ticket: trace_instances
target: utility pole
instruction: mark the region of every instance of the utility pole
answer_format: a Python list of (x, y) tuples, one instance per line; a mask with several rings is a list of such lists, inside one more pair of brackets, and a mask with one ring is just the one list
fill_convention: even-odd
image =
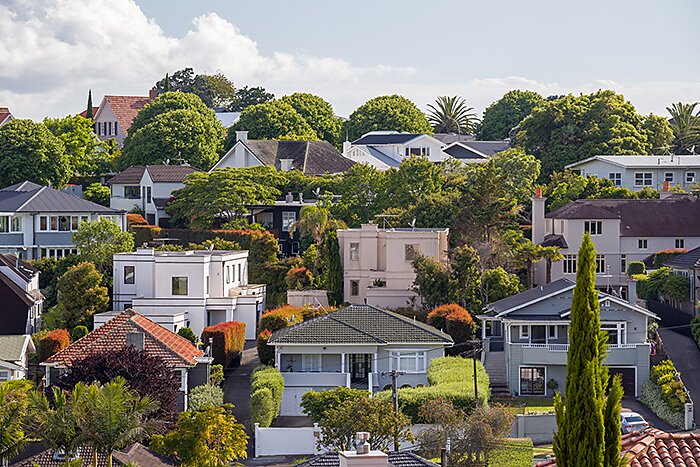
[[(389, 372), (381, 372), (382, 376), (390, 376), (392, 380), (392, 399), (394, 406), (394, 413), (396, 417), (399, 411), (398, 394), (398, 387), (397, 382), (398, 376), (404, 375), (405, 372), (398, 371), (395, 369), (393, 369)], [(395, 424), (394, 431), (394, 451), (399, 451), (398, 433)]]
[[(480, 344), (480, 340), (474, 339), (467, 342), (472, 346), (473, 371), (473, 379), (475, 399), (475, 405), (479, 405), (478, 393), (477, 372), (477, 363), (476, 361), (479, 349), (476, 347)], [(468, 354), (465, 352), (461, 355), (465, 356)]]

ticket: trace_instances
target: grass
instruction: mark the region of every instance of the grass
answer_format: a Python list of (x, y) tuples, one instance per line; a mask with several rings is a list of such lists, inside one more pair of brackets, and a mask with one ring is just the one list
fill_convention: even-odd
[(534, 461), (533, 447), (531, 438), (509, 438), (504, 440), (503, 445), (498, 449), (492, 452), (489, 457), (488, 462), (488, 467), (520, 467), (533, 465)]
[(513, 397), (511, 398), (504, 398), (502, 399), (494, 398), (492, 402), (505, 404), (512, 407), (515, 413), (533, 414), (554, 413), (553, 398), (545, 397)]

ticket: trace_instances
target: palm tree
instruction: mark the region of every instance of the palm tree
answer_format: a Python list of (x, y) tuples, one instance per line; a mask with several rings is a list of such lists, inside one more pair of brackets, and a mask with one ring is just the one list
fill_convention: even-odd
[(27, 440), (24, 428), (25, 420), (27, 416), (27, 405), (26, 389), (13, 382), (0, 383), (0, 465), (6, 466), (9, 460), (20, 453)]
[(316, 252), (312, 274), (315, 277), (317, 273), (319, 260), (326, 234), (331, 231), (346, 227), (345, 223), (332, 217), (328, 208), (317, 205), (304, 206), (300, 211), (300, 215), (299, 220), (291, 224), (288, 230), (293, 231), (298, 229), (301, 235), (308, 235), (312, 237), (316, 245)]
[(692, 154), (696, 145), (700, 151), (700, 110), (695, 113), (695, 109), (698, 103), (686, 104), (678, 102), (667, 108), (667, 110), (671, 116), (670, 121), (671, 126), (674, 136), (673, 145), (676, 154)]
[(458, 96), (440, 96), (436, 99), (435, 104), (428, 104), (428, 119), (436, 133), (472, 134), (475, 130), (478, 119), (472, 107), (468, 107), (465, 100)]

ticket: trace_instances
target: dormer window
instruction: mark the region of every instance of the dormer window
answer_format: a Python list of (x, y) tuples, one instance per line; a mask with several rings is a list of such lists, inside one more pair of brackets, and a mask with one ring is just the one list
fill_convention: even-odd
[(280, 159), (280, 170), (284, 172), (287, 172), (292, 170), (293, 169), (292, 165), (293, 161), (293, 159)]

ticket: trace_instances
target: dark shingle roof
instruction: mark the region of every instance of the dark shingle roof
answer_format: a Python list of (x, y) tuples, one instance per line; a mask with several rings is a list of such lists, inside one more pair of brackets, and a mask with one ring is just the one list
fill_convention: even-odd
[(179, 183), (184, 182), (185, 178), (192, 173), (200, 170), (196, 168), (188, 165), (150, 165), (146, 166), (132, 166), (119, 173), (106, 182), (107, 185), (118, 184), (138, 184), (142, 178), (144, 171), (148, 171), (149, 175), (153, 182), (166, 183)]
[(486, 309), (487, 313), (496, 314), (500, 313), (525, 304), (565, 290), (574, 286), (574, 283), (567, 279), (562, 278), (545, 285), (533, 288), (520, 293), (489, 304)]
[(490, 157), (497, 153), (508, 149), (510, 145), (509, 141), (458, 141), (445, 148), (444, 151), (445, 152), (453, 157), (460, 159), (477, 159), (486, 157)]
[(30, 181), (0, 189), (0, 212), (94, 212), (115, 214), (117, 211), (70, 194), (48, 187), (44, 187), (33, 184), (29, 185)]
[(432, 135), (432, 136), (444, 144), (451, 144), (455, 142), (472, 141), (475, 139), (475, 135), (460, 135), (452, 133), (436, 133)]
[[(389, 467), (436, 467), (439, 465), (408, 452), (388, 452)], [(313, 457), (302, 463), (298, 464), (298, 467), (340, 467), (340, 460), (337, 452), (328, 452)]]
[(700, 266), (700, 247), (698, 247), (680, 255), (674, 257), (663, 263), (664, 267), (665, 266), (680, 268), (691, 268)]
[(352, 142), (353, 145), (370, 145), (393, 144), (402, 144), (422, 135), (423, 134), (403, 133), (397, 133), (368, 134)]
[(357, 344), (422, 343), (451, 344), (452, 340), (450, 336), (428, 325), (391, 312), (367, 305), (352, 305), (328, 314), (275, 332), (269, 339), (270, 344), (298, 343), (315, 344), (334, 343)]
[(291, 159), (293, 169), (301, 170), (306, 174), (313, 175), (329, 173), (343, 173), (355, 163), (344, 157), (327, 141), (249, 140), (243, 143), (260, 161), (266, 165), (280, 168), (280, 159)]
[(129, 167), (116, 175), (106, 182), (107, 185), (118, 184), (138, 184), (142, 178), (145, 168), (144, 166), (133, 166)]
[(22, 260), (17, 258), (14, 254), (5, 253), (0, 255), (0, 264), (9, 268), (25, 280), (28, 281), (36, 274), (39, 273), (37, 269), (31, 266), (26, 262)]
[(482, 155), (475, 152), (469, 148), (467, 148), (459, 144), (455, 144), (450, 146), (443, 149), (445, 153), (457, 159), (468, 159), (485, 160), (486, 158)]
[(544, 237), (544, 240), (539, 244), (545, 247), (550, 246), (556, 246), (562, 248), (568, 248), (568, 243), (563, 235), (555, 234), (549, 234)]
[(623, 200), (589, 199), (577, 200), (546, 215), (547, 218), (562, 219), (621, 219), (621, 228), (620, 235), (624, 237), (689, 237), (700, 236), (700, 200), (691, 196), (672, 196), (665, 199), (635, 199)]

